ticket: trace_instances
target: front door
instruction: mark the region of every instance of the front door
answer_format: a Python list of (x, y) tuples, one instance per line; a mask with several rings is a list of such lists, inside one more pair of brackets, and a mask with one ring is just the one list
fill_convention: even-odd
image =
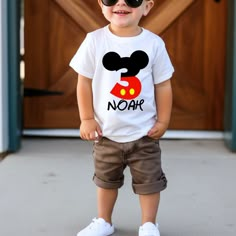
[[(175, 73), (172, 80), (174, 95), (174, 105), (170, 129), (199, 130), (222, 130), (223, 126), (225, 67), (226, 35), (226, 1), (207, 0), (155, 0), (155, 5), (148, 16), (143, 19), (141, 25), (159, 35), (163, 38), (175, 68)], [(25, 90), (31, 92), (25, 94), (24, 103), (24, 128), (78, 128), (80, 123), (76, 99), (76, 89), (77, 75), (68, 65), (70, 60), (83, 40), (87, 32), (94, 30), (107, 24), (98, 5), (96, 0), (79, 1), (73, 0), (25, 0), (25, 80), (24, 84)]]

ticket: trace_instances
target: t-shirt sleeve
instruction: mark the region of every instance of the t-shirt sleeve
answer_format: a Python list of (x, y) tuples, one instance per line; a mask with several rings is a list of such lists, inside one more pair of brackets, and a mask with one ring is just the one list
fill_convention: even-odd
[(91, 37), (89, 33), (86, 37), (75, 54), (71, 60), (69, 64), (77, 73), (82, 75), (88, 78), (93, 78), (94, 74), (95, 63), (94, 48), (92, 37)]
[(153, 66), (152, 70), (153, 72), (154, 84), (158, 84), (167, 80), (171, 78), (174, 71), (174, 69), (167, 51), (163, 40), (160, 40), (160, 45), (157, 51), (156, 57), (155, 57)]

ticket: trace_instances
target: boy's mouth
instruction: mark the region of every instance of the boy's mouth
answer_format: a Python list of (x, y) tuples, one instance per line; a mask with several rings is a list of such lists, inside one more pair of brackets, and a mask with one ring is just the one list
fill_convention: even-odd
[(119, 11), (115, 11), (112, 13), (117, 14), (129, 14), (129, 12), (128, 11), (120, 10)]

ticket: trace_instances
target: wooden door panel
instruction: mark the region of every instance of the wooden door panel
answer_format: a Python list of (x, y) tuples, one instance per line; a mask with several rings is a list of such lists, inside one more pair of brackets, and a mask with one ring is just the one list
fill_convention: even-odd
[(173, 81), (174, 93), (174, 105), (171, 126), (176, 127), (182, 126), (183, 123), (187, 123), (187, 129), (210, 130), (223, 130), (224, 96), (225, 66), (226, 32), (226, 1), (221, 1), (218, 3), (215, 1), (195, 1), (182, 15), (174, 24), (165, 31), (162, 36), (169, 47), (169, 50), (175, 65), (176, 70)]
[[(171, 129), (188, 129), (217, 130), (223, 128), (224, 77), (225, 69), (226, 1), (217, 2), (213, 0), (206, 1), (202, 0), (156, 0), (155, 5), (150, 14), (141, 21), (142, 26), (161, 36), (164, 40), (175, 68), (175, 73), (172, 80), (174, 95), (174, 102), (172, 118), (170, 126)], [(94, 30), (107, 24), (96, 1), (92, 0), (81, 1), (73, 0), (25, 0), (25, 57), (26, 69), (25, 88), (33, 88), (52, 91), (59, 91), (63, 95), (47, 96), (38, 96), (24, 97), (24, 128), (78, 128), (80, 123), (76, 99), (76, 90), (77, 74), (67, 65), (83, 40), (87, 32)]]
[(203, 1), (198, 1), (191, 5), (189, 9), (180, 16), (182, 17), (175, 21), (172, 26), (167, 29), (162, 36), (168, 46), (169, 44), (169, 52), (172, 57), (172, 60), (175, 66), (175, 73), (172, 81), (174, 98), (173, 114), (171, 122), (173, 127), (179, 127), (186, 121), (188, 129), (207, 129), (207, 94), (204, 87), (204, 73), (203, 69), (204, 63), (203, 56), (204, 58), (204, 10), (203, 12), (204, 5)]
[(147, 17), (142, 19), (142, 23), (144, 27), (159, 35), (164, 31), (190, 6), (194, 1), (195, 0), (186, 0), (172, 1), (168, 1), (158, 0), (151, 11)]

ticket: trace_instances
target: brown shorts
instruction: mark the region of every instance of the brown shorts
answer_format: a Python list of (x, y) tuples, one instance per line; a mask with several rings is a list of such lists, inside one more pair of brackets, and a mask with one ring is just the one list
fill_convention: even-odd
[(147, 136), (135, 141), (124, 143), (118, 143), (103, 137), (96, 143), (94, 143), (94, 148), (93, 153), (94, 157), (95, 173), (93, 179), (96, 185), (99, 187), (107, 189), (116, 189), (121, 187), (124, 182), (124, 169), (129, 166), (132, 177), (132, 184), (134, 192), (138, 194), (148, 194), (157, 193), (165, 189), (167, 185), (167, 181), (161, 167), (161, 151), (159, 145), (159, 140), (155, 140)]

